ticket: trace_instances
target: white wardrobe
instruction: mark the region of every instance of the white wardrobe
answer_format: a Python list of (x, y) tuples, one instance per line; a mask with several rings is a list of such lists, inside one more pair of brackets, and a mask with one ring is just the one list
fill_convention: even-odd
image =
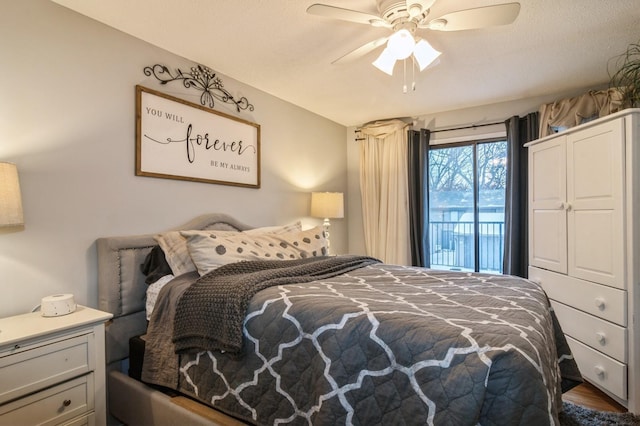
[(640, 319), (637, 315), (640, 300), (640, 109), (628, 109), (528, 143), (529, 188), (528, 193), (529, 251), (529, 278), (542, 284), (550, 299), (583, 376), (634, 413), (640, 413)]

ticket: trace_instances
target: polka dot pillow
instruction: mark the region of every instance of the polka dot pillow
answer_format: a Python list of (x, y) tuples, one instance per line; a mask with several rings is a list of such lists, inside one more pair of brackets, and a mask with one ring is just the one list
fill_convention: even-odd
[[(175, 276), (181, 275), (185, 273), (198, 270), (192, 260), (188, 250), (186, 239), (179, 231), (171, 231), (165, 233), (159, 234), (154, 237), (163, 251), (165, 255), (166, 260)], [(253, 235), (265, 233), (284, 233), (301, 231), (301, 221), (282, 226), (274, 226), (255, 228), (248, 230), (242, 232)], [(219, 234), (238, 235), (238, 231), (219, 229), (214, 230)], [(201, 232), (205, 233), (215, 231), (212, 229), (207, 231), (198, 231), (194, 230), (189, 232)]]
[(241, 233), (233, 235), (216, 231), (182, 231), (181, 233), (187, 240), (187, 245), (191, 258), (196, 266), (199, 274), (203, 275), (222, 265), (238, 261), (255, 260), (288, 260), (327, 255), (327, 242), (322, 227), (316, 227), (308, 230), (277, 234), (272, 233), (256, 235)]

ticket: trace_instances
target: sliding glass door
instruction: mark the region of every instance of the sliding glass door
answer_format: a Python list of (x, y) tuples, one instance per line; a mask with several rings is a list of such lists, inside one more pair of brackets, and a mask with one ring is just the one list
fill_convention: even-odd
[(504, 242), (504, 209), (506, 181), (506, 157), (507, 145), (505, 140), (491, 140), (452, 145), (431, 146), (429, 152), (429, 231), (431, 268), (441, 269), (501, 273)]

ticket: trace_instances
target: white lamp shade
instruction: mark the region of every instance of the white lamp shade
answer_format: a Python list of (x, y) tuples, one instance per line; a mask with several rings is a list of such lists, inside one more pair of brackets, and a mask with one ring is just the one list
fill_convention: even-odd
[(396, 60), (400, 60), (408, 58), (412, 53), (414, 49), (415, 45), (415, 41), (413, 35), (409, 31), (405, 29), (401, 29), (392, 35), (389, 39), (387, 43), (387, 48), (391, 53)]
[(343, 193), (337, 192), (313, 192), (311, 195), (311, 216), (319, 218), (344, 218), (344, 208)]
[(436, 59), (440, 56), (441, 52), (435, 50), (426, 40), (422, 39), (415, 45), (414, 54), (415, 59), (418, 63), (420, 71), (422, 71), (430, 64)]
[(19, 182), (17, 170), (15, 164), (3, 162), (0, 162), (0, 227), (7, 227), (24, 225), (23, 214)]
[(393, 75), (393, 71), (396, 61), (395, 57), (390, 53), (389, 49), (385, 48), (378, 58), (372, 63), (375, 67), (389, 75)]

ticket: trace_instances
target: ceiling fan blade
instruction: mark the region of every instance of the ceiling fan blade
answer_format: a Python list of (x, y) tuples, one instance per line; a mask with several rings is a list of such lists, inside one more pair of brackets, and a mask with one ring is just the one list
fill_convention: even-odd
[(323, 4), (313, 4), (306, 9), (307, 13), (314, 15), (364, 24), (369, 24), (379, 26), (384, 26), (388, 27), (389, 25), (378, 16), (370, 14)]
[(356, 59), (358, 59), (377, 48), (385, 44), (389, 37), (383, 37), (365, 44), (354, 50), (333, 61), (332, 64), (346, 63)]
[(515, 20), (519, 13), (520, 9), (520, 4), (516, 2), (504, 4), (495, 5), (459, 11), (448, 13), (425, 24), (418, 27), (442, 31), (458, 31), (510, 24)]

